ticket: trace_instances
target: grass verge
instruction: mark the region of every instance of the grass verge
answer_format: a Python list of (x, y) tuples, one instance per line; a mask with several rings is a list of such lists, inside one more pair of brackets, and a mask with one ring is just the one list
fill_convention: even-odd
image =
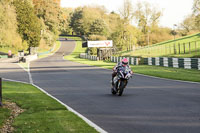
[[(5, 81), (3, 83), (3, 101), (8, 100), (17, 103), (17, 105), (21, 108), (26, 110), (16, 118), (13, 124), (14, 129), (15, 127), (15, 132), (25, 132), (34, 133), (38, 132), (43, 133), (56, 133), (54, 132), (62, 133), (66, 132), (85, 133), (96, 133), (95, 129), (89, 126), (80, 118), (71, 112), (69, 111), (62, 105), (39, 90), (35, 87), (29, 84), (18, 83)], [(7, 109), (1, 108), (0, 109), (0, 126), (2, 126), (2, 122), (8, 117), (9, 112)]]
[[(200, 82), (200, 71), (198, 70), (187, 69), (177, 68), (164, 67), (156, 66), (152, 66), (142, 65), (136, 66), (131, 65), (133, 71), (136, 73), (153, 76), (164, 78), (179, 80), (190, 81), (196, 82)], [(116, 63), (105, 61), (93, 61), (79, 58), (79, 54), (82, 53), (84, 53), (85, 49), (85, 48), (83, 49), (80, 42), (77, 42), (76, 48), (72, 54), (64, 57), (64, 59), (81, 63), (91, 65), (105, 68), (110, 69), (112, 69), (113, 66), (117, 64)]]
[(56, 41), (56, 45), (52, 48), (53, 49), (48, 51), (44, 50), (40, 50), (39, 57), (37, 58), (44, 58), (49, 56), (56, 52), (60, 47), (60, 45), (61, 45), (59, 41)]
[(5, 120), (8, 119), (9, 115), (10, 117), (10, 113), (11, 111), (10, 110), (6, 108), (1, 108), (0, 106), (0, 129), (1, 129)]

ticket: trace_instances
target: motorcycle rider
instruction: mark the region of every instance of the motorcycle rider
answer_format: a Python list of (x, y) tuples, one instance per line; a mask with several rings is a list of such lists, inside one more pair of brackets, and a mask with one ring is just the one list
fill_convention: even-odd
[(130, 66), (128, 64), (128, 59), (127, 58), (123, 58), (122, 61), (117, 63), (116, 66), (113, 67), (112, 80), (112, 88), (114, 85), (114, 81), (113, 80), (116, 75), (117, 75), (117, 71), (119, 67), (126, 67), (126, 69), (128, 69), (130, 74), (132, 75), (133, 73)]

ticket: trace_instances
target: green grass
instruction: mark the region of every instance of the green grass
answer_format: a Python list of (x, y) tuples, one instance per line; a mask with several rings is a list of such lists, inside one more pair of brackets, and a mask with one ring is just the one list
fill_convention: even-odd
[[(29, 84), (25, 84), (12, 82), (3, 81), (3, 101), (8, 100), (9, 100), (18, 104), (17, 105), (23, 109), (25, 109), (25, 111), (16, 118), (13, 124), (14, 129), (15, 127), (15, 132), (26, 132), (33, 133), (37, 132), (44, 133), (53, 133), (57, 132), (62, 133), (66, 132), (85, 133), (96, 133), (95, 129), (89, 126), (80, 118), (76, 116), (76, 115), (69, 111), (62, 105), (55, 100), (51, 98), (33, 86)], [(0, 108), (0, 120), (1, 124), (8, 114), (7, 110)]]
[[(189, 81), (200, 82), (200, 71), (198, 70), (187, 69), (175, 68), (166, 67), (156, 66), (138, 65), (137, 66), (133, 65), (131, 65), (133, 72), (136, 73), (153, 76), (164, 78), (180, 80)], [(64, 59), (73, 61), (94, 66), (103, 67), (103, 68), (112, 69), (114, 65), (116, 65), (117, 64), (112, 62), (106, 61), (92, 61), (87, 59), (83, 59), (79, 58), (79, 55), (80, 53), (84, 53), (85, 47), (84, 50), (81, 46), (81, 43), (78, 42), (74, 51), (71, 55), (65, 56)]]
[[(180, 38), (173, 40), (171, 40), (155, 44), (148, 47), (148, 46), (138, 49), (134, 51), (128, 51), (121, 52), (121, 55), (124, 56), (131, 56), (148, 57), (157, 57), (161, 56), (170, 57), (200, 57), (200, 33), (198, 33), (196, 34)], [(185, 48), (185, 52), (184, 50)]]
[(12, 52), (12, 54), (17, 54), (18, 52), (16, 48), (14, 47), (10, 47), (6, 46), (8, 47), (0, 47), (0, 52), (7, 54), (10, 49)]
[(200, 72), (199, 70), (191, 69), (174, 68), (168, 67), (152, 66), (142, 65), (138, 65), (140, 66), (132, 66), (133, 71), (136, 73), (147, 75), (159, 77), (164, 78), (179, 80), (187, 81), (200, 82)]
[(52, 51), (48, 50), (40, 50), (39, 53), (39, 58), (44, 58), (49, 56), (54, 53), (60, 48), (61, 44), (59, 41), (56, 41), (56, 44), (53, 50)]
[(76, 61), (74, 60), (83, 60), (79, 58), (80, 53), (85, 53), (87, 49), (88, 48), (82, 48), (82, 42), (80, 37), (67, 37), (67, 38), (76, 40), (76, 44), (77, 44), (73, 52), (74, 53), (72, 53), (69, 55), (64, 57), (64, 58), (72, 61), (72, 60)]

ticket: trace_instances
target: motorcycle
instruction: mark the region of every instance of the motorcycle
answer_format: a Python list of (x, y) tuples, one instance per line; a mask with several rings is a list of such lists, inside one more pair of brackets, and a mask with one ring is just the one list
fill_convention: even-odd
[(113, 82), (113, 87), (111, 88), (111, 92), (113, 95), (118, 94), (118, 96), (121, 96), (123, 93), (124, 89), (128, 83), (128, 80), (133, 76), (129, 73), (129, 69), (125, 67), (119, 67), (117, 70), (117, 75), (114, 77)]

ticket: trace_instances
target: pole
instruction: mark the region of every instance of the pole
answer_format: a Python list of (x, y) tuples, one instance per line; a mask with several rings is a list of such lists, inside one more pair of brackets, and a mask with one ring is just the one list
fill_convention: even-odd
[(198, 54), (196, 41), (195, 42), (195, 50), (196, 54)]
[(189, 41), (189, 52), (191, 55), (191, 46)]
[(0, 106), (2, 106), (2, 78), (0, 76)]
[(185, 53), (185, 43), (183, 43), (184, 49), (184, 55)]

